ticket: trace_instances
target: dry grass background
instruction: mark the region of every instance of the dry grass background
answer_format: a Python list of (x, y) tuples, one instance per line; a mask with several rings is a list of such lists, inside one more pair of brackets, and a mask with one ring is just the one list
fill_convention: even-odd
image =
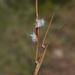
[[(32, 42), (28, 36), (33, 30), (35, 18), (35, 1), (33, 0), (0, 0), (0, 74), (3, 75), (33, 75), (34, 60), (35, 54), (35, 44), (33, 43)], [(74, 73), (75, 67), (75, 16), (75, 0), (57, 0), (57, 2), (54, 0), (39, 0), (39, 15), (40, 17), (44, 17), (46, 21), (46, 23), (45, 27), (41, 28), (40, 34), (40, 42), (42, 42), (43, 37), (47, 27), (52, 14), (54, 9), (56, 9), (56, 11), (55, 16), (48, 35), (47, 38), (46, 42), (49, 41), (50, 43), (48, 47), (46, 55), (40, 70), (39, 73), (39, 75), (61, 75), (75, 75), (75, 71)], [(64, 24), (65, 25), (67, 25), (60, 31), (58, 31)], [(57, 31), (59, 32), (57, 34), (56, 31)]]

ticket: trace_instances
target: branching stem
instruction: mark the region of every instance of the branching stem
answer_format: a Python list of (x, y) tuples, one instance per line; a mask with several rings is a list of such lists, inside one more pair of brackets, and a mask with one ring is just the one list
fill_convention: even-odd
[(44, 46), (45, 40), (49, 30), (54, 17), (55, 11), (54, 12), (50, 21), (47, 29), (45, 34), (42, 44), (42, 48)]
[[(39, 27), (36, 28), (36, 36), (37, 36), (37, 46), (36, 46), (36, 54), (35, 54), (35, 68), (34, 68), (34, 75), (37, 75), (38, 72), (43, 61), (48, 45), (48, 43), (43, 50), (45, 51), (42, 52), (41, 55), (39, 56), (40, 58), (39, 60), (37, 59), (38, 58), (38, 48), (39, 48), (39, 35), (40, 35), (40, 30)], [(42, 45), (44, 45), (47, 34), (48, 33), (50, 26), (54, 16), (54, 13), (51, 19), (49, 24), (43, 40)], [(39, 16), (38, 16), (38, 0), (36, 0), (36, 19), (39, 19)], [(55, 13), (55, 12), (54, 12)]]

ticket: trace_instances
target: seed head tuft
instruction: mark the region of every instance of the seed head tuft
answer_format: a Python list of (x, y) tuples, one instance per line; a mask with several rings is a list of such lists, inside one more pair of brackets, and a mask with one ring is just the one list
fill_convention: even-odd
[(37, 37), (35, 33), (33, 32), (34, 33), (30, 34), (30, 36), (33, 42), (37, 42)]
[(37, 28), (41, 27), (45, 25), (45, 20), (43, 19), (36, 19), (35, 28)]

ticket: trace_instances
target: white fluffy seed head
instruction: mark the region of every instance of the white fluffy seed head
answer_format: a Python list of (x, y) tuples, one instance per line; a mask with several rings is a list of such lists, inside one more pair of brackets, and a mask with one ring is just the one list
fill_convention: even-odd
[(35, 33), (33, 32), (34, 33), (30, 34), (30, 36), (33, 42), (37, 42), (37, 37)]
[(45, 20), (43, 19), (36, 19), (35, 28), (37, 28), (41, 27), (45, 25)]
[(45, 45), (42, 45), (42, 48), (45, 48)]

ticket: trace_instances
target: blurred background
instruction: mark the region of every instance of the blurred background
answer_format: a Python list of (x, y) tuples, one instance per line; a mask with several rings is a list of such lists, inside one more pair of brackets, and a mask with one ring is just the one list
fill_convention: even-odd
[[(35, 51), (36, 47), (35, 43), (32, 42), (29, 36), (34, 30), (34, 26), (36, 17), (35, 12), (35, 0), (0, 0), (0, 75), (33, 75), (34, 65), (35, 55)], [(43, 62), (38, 75), (75, 75), (75, 0), (39, 0), (39, 14), (40, 18), (44, 18), (46, 20), (46, 24), (45, 26), (41, 28), (40, 35), (40, 45), (41, 43), (47, 28), (49, 21), (50, 20), (52, 15), (55, 9), (55, 14), (53, 22), (52, 22), (50, 30), (47, 37), (46, 42), (48, 41), (49, 43), (49, 45)]]

